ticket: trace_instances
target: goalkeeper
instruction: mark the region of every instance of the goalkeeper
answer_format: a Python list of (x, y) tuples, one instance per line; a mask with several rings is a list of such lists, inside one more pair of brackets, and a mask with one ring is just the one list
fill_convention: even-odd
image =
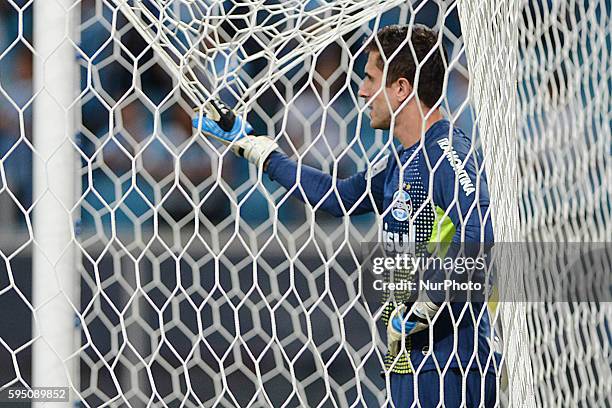
[[(230, 146), (233, 151), (261, 168), (272, 179), (289, 189), (294, 186), (299, 171), (307, 201), (313, 205), (323, 201), (320, 208), (338, 217), (344, 216), (350, 207), (354, 215), (377, 211), (383, 214), (383, 240), (400, 246), (409, 242), (493, 243), (493, 234), (489, 211), (489, 196), (485, 172), (478, 169), (479, 155), (463, 132), (453, 127), (437, 106), (444, 89), (446, 51), (438, 42), (438, 33), (424, 26), (396, 26), (383, 27), (366, 47), (368, 54), (364, 79), (358, 94), (368, 103), (371, 128), (390, 130), (401, 146), (365, 171), (343, 180), (334, 180), (331, 176), (311, 167), (298, 164), (279, 151), (277, 144), (269, 137), (248, 135), (253, 129), (219, 101), (207, 104), (205, 113), (194, 119), (194, 127)], [(497, 398), (495, 369), (496, 361), (490, 345), (492, 336), (488, 312), (480, 313), (487, 303), (471, 302), (472, 311), (463, 303), (420, 297), (418, 301), (387, 307), (383, 313), (383, 320), (387, 328), (389, 347), (385, 362), (390, 373), (391, 407), (402, 408), (416, 406), (425, 407), (494, 406)], [(297, 189), (293, 194), (297, 199), (305, 200)], [(386, 60), (388, 64), (386, 78), (382, 75)], [(335, 186), (338, 193), (326, 195)]]

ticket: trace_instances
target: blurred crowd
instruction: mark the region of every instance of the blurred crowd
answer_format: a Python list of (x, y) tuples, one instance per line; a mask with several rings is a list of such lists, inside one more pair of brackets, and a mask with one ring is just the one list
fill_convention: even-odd
[[(76, 139), (82, 152), (82, 182), (85, 199), (82, 216), (83, 225), (93, 225), (97, 213), (120, 203), (115, 215), (119, 226), (140, 222), (155, 206), (163, 213), (159, 221), (168, 223), (182, 220), (205, 198), (201, 213), (216, 224), (232, 214), (232, 202), (247, 199), (239, 215), (248, 222), (259, 222), (271, 215), (268, 201), (261, 191), (250, 193), (246, 187), (250, 169), (246, 162), (227, 154), (221, 167), (210, 146), (201, 141), (194, 141), (190, 118), (191, 108), (176, 95), (169, 99), (168, 94), (177, 93), (172, 79), (157, 63), (143, 69), (154, 56), (151, 51), (138, 61), (139, 69), (132, 69), (133, 60), (109, 41), (108, 9), (96, 9), (96, 1), (84, 0), (81, 6), (81, 55), (75, 55), (81, 66), (82, 109)], [(365, 120), (356, 133), (358, 120), (355, 103), (348, 90), (339, 92), (346, 79), (346, 72), (341, 67), (341, 49), (337, 45), (328, 48), (316, 61), (313, 86), (307, 86), (308, 71), (298, 67), (287, 74), (294, 96), (290, 104), (281, 100), (272, 91), (264, 93), (258, 101), (261, 110), (252, 112), (249, 118), (258, 134), (282, 133), (281, 148), (290, 155), (303, 154), (303, 162), (331, 172), (334, 157), (339, 157), (354, 138), (360, 139), (339, 162), (339, 177), (347, 177), (364, 167), (364, 155), (372, 158), (375, 133)], [(0, 2), (0, 75), (0, 152), (3, 168), (0, 196), (0, 220), (4, 225), (25, 226), (25, 214), (32, 204), (32, 52), (25, 43), (32, 43), (32, 6), (23, 15), (23, 39), (16, 42), (19, 32), (19, 15), (8, 2)], [(464, 73), (454, 72), (450, 75), (447, 96), (448, 107), (454, 115), (465, 101), (468, 83)], [(120, 43), (135, 54), (145, 49), (147, 45), (134, 30), (124, 30)], [(416, 21), (433, 26), (438, 18), (436, 7), (422, 7)], [(304, 209), (296, 200), (290, 200), (281, 207), (280, 216), (289, 220)], [(471, 133), (472, 121), (468, 106), (455, 123)], [(459, 38), (460, 33), (456, 11), (446, 18), (446, 26)], [(235, 195), (230, 199), (216, 181), (219, 168), (223, 179)], [(262, 66), (254, 62), (239, 68), (253, 78)], [(381, 19), (381, 26), (397, 22), (400, 15), (391, 11)], [(360, 55), (354, 69), (361, 76), (366, 57)], [(92, 62), (92, 83), (88, 84), (87, 59)], [(230, 104), (236, 102), (228, 91), (223, 97)], [(93, 186), (88, 185), (87, 171), (92, 171)], [(356, 42), (350, 50), (354, 53), (362, 43)], [(273, 192), (276, 187), (266, 181), (265, 185)], [(278, 116), (286, 113), (287, 121), (278, 120)], [(388, 140), (378, 132), (378, 142)], [(453, 52), (450, 40), (446, 45), (449, 53)], [(355, 96), (358, 83), (351, 83)]]
[[(2, 162), (0, 182), (0, 222), (5, 228), (24, 221), (23, 211), (31, 206), (32, 198), (32, 152), (30, 148), (32, 124), (32, 108), (28, 104), (32, 96), (32, 63), (31, 52), (21, 43), (9, 50), (10, 45), (15, 42), (19, 32), (19, 21), (18, 14), (8, 2), (0, 2), (0, 62), (0, 158)], [(24, 26), (32, 27), (32, 13), (24, 13)], [(25, 40), (32, 41), (31, 29), (29, 33), (24, 33)], [(16, 3), (23, 4), (23, 0)]]

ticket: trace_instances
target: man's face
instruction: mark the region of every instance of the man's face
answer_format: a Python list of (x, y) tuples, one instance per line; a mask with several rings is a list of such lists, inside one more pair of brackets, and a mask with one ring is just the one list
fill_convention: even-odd
[[(370, 119), (371, 127), (375, 129), (389, 129), (391, 122), (391, 118), (392, 112), (389, 108), (396, 110), (400, 104), (393, 101), (396, 99), (391, 96), (392, 90), (389, 84), (381, 90), (383, 82), (383, 72), (377, 64), (379, 58), (379, 53), (373, 51), (369, 53), (367, 62), (365, 68), (365, 72), (364, 79), (359, 90), (359, 96), (370, 102), (369, 108), (370, 110)], [(389, 99), (385, 96), (386, 93)]]

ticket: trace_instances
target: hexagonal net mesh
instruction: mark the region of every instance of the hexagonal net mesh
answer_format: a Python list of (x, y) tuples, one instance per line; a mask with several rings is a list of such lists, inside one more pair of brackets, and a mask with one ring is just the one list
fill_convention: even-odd
[[(520, 238), (532, 242), (609, 242), (612, 235), (612, 157), (610, 148), (612, 140), (610, 114), (612, 35), (610, 31), (612, 4), (608, 1), (578, 1), (574, 2), (522, 2), (522, 23), (518, 25), (518, 120), (519, 138), (518, 151)], [(527, 321), (538, 401), (540, 406), (610, 406), (612, 402), (612, 355), (610, 349), (610, 329), (612, 306), (609, 302), (610, 251), (608, 247), (599, 267), (596, 259), (582, 258), (583, 268), (569, 254), (564, 261), (551, 264), (540, 282), (527, 285), (528, 293), (543, 292), (543, 302), (527, 303)], [(587, 298), (576, 293), (560, 302), (548, 301), (576, 280), (591, 280), (600, 270), (603, 274), (592, 280), (594, 296)], [(528, 256), (528, 266), (534, 270), (550, 255), (546, 250), (536, 247)]]
[[(438, 44), (446, 47), (444, 86), (437, 102), (452, 129), (462, 129), (474, 151), (477, 175), (487, 174), (491, 210), (475, 210), (480, 223), (492, 222), (496, 242), (606, 241), (611, 234), (610, 165), (610, 4), (606, 0), (561, 2), (530, 1), (354, 0), (266, 1), (168, 0), (12, 0), (1, 7), (8, 27), (0, 37), (0, 165), (0, 216), (7, 226), (1, 245), (0, 304), (5, 311), (0, 322), (0, 386), (70, 386), (71, 398), (84, 406), (349, 407), (393, 406), (390, 372), (402, 372), (401, 357), (388, 362), (384, 314), (389, 303), (370, 302), (364, 290), (366, 270), (361, 259), (364, 244), (384, 240), (387, 219), (400, 220), (394, 204), (359, 216), (358, 206), (340, 205), (340, 218), (325, 212), (325, 201), (340, 194), (338, 181), (374, 168), (387, 152), (408, 175), (417, 153), (403, 162), (391, 132), (370, 128), (367, 102), (359, 96), (367, 57), (366, 44), (380, 28), (393, 24), (424, 24), (438, 31)], [(500, 303), (463, 303), (457, 320), (443, 321), (444, 305), (432, 320), (457, 337), (465, 329), (488, 344), (483, 361), (477, 347), (466, 355), (480, 384), (469, 390), (468, 374), (429, 352), (436, 344), (411, 350), (423, 359), (409, 364), (411, 378), (446, 378), (459, 371), (459, 400), (470, 407), (472, 395), (486, 395), (484, 377), (491, 372), (495, 391), (492, 404), (499, 406), (604, 406), (611, 404), (610, 303), (556, 300), (555, 278), (569, 272), (556, 264), (544, 272), (550, 286), (536, 287), (520, 272), (534, 269), (547, 249), (536, 245), (534, 251), (516, 254), (524, 265), (504, 251), (497, 266)], [(304, 203), (310, 192), (299, 171), (293, 187), (286, 188), (190, 126), (194, 110), (213, 98), (221, 98), (252, 124), (257, 134), (273, 136), (287, 157), (332, 175), (332, 185), (322, 199)], [(465, 163), (453, 163), (452, 150), (431, 162), (423, 149), (430, 177), (448, 161), (458, 175)], [(410, 202), (410, 228), (429, 203)], [(438, 385), (432, 392), (448, 404), (453, 391)], [(457, 180), (452, 187), (455, 199), (466, 186)], [(488, 334), (477, 333), (486, 315)], [(369, 184), (362, 198), (375, 200)], [(455, 230), (468, 226), (461, 216)], [(450, 355), (463, 358), (455, 344)], [(422, 193), (432, 197), (432, 183)], [(598, 276), (600, 288), (610, 279)]]

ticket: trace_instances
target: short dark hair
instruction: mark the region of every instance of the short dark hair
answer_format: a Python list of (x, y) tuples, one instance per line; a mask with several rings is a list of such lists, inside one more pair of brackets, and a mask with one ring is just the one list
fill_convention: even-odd
[[(406, 78), (415, 89), (417, 98), (428, 107), (433, 107), (442, 95), (445, 72), (446, 51), (442, 43), (438, 44), (438, 33), (429, 27), (420, 24), (412, 25), (410, 40), (406, 41), (411, 28), (407, 25), (391, 25), (380, 29), (376, 35), (366, 46), (365, 51), (379, 53), (378, 65), (382, 70), (384, 66), (383, 54), (387, 61), (401, 45), (400, 50), (389, 63), (387, 74), (387, 84), (391, 84), (400, 78)], [(416, 66), (425, 59), (435, 46), (436, 50), (426, 60), (421, 67), (417, 84), (414, 83)], [(417, 58), (416, 63), (411, 49), (410, 42)]]

